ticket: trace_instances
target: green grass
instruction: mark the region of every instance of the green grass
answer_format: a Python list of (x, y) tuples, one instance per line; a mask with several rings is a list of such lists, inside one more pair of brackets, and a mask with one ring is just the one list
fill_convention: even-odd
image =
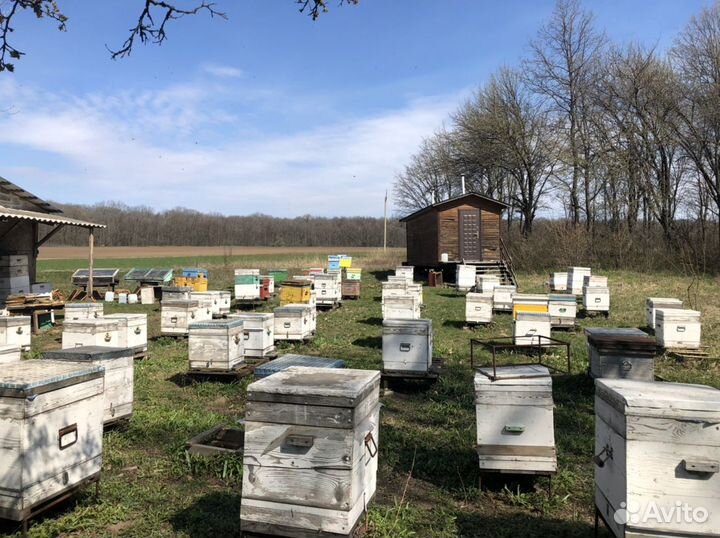
[[(555, 379), (554, 390), (559, 472), (553, 481), (553, 496), (548, 495), (547, 479), (505, 477), (485, 481), (480, 489), (475, 437), (472, 372), (469, 362), (469, 339), (511, 334), (510, 315), (498, 315), (493, 325), (471, 331), (463, 329), (464, 298), (448, 289), (425, 289), (425, 315), (434, 321), (436, 355), (446, 359), (447, 372), (436, 384), (403, 384), (394, 386), (394, 392), (383, 399), (380, 451), (379, 489), (367, 521), (369, 538), (437, 537), (586, 537), (592, 535), (593, 495), (593, 384), (584, 374), (587, 358), (583, 333), (555, 333), (572, 344), (574, 375)], [(190, 437), (219, 423), (232, 423), (244, 416), (246, 380), (236, 384), (211, 382), (189, 383), (183, 375), (187, 367), (187, 344), (182, 340), (160, 338), (150, 341), (148, 360), (136, 363), (135, 412), (128, 429), (113, 431), (105, 435), (102, 495), (98, 503), (89, 492), (70, 505), (54, 511), (33, 523), (31, 537), (72, 536), (202, 537), (239, 536), (239, 511), (241, 491), (241, 462), (230, 457), (213, 460), (187, 459), (183, 445)], [(281, 345), (279, 350), (342, 358), (353, 368), (379, 368), (381, 364), (381, 340), (380, 283), (397, 260), (358, 256), (356, 265), (365, 267), (362, 300), (346, 302), (342, 308), (319, 316), (318, 335), (309, 345)], [(581, 326), (643, 326), (645, 296), (686, 296), (690, 280), (678, 276), (612, 272), (610, 276), (613, 308), (611, 317), (581, 320)], [(211, 288), (229, 287), (233, 265), (298, 268), (317, 264), (319, 257), (295, 258), (295, 266), (281, 257), (270, 259), (260, 256), (228, 261), (213, 259), (192, 260), (211, 270)], [(718, 334), (720, 292), (716, 280), (700, 280), (697, 305), (704, 313), (704, 342), (715, 357), (720, 349)], [(660, 359), (657, 372), (668, 380), (706, 383), (720, 388), (720, 373), (712, 361), (690, 364)], [(67, 290), (70, 274), (80, 263), (42, 262), (40, 276)], [(149, 313), (151, 337), (159, 334), (159, 307), (106, 305), (106, 312), (140, 311)], [(187, 260), (111, 260), (107, 265), (127, 268), (137, 265), (187, 265)], [(60, 327), (33, 339), (33, 353), (59, 345)], [(545, 275), (519, 275), (523, 292), (542, 291)], [(7, 523), (1, 530), (12, 534), (17, 528)]]

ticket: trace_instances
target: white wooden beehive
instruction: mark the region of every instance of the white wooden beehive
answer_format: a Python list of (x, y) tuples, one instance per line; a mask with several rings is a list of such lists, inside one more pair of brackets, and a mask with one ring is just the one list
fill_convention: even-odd
[(584, 277), (592, 274), (591, 268), (585, 267), (569, 267), (567, 273), (567, 279), (566, 292), (576, 295), (580, 295), (583, 293)]
[(244, 323), (244, 356), (253, 358), (264, 357), (271, 354), (275, 351), (274, 338), (274, 315), (271, 313), (237, 313), (228, 315), (228, 319), (241, 319)]
[(407, 295), (407, 282), (391, 281), (382, 282), (382, 297), (383, 303), (387, 297)]
[(658, 345), (664, 348), (683, 348), (696, 349), (700, 348), (701, 342), (701, 313), (695, 310), (679, 309), (655, 309), (656, 323), (655, 332)]
[(103, 303), (99, 302), (97, 303), (92, 302), (88, 303), (66, 303), (64, 306), (64, 320), (79, 320), (103, 317), (104, 309)]
[(420, 305), (416, 295), (402, 295), (400, 296), (391, 296), (386, 298), (382, 304), (383, 320), (394, 319), (404, 319), (415, 320), (420, 319), (421, 314), (420, 309)]
[(65, 321), (63, 325), (62, 342), (62, 349), (86, 346), (118, 347), (120, 339), (120, 325), (118, 320), (102, 318), (92, 319), (72, 320)]
[(642, 330), (635, 328), (617, 328), (589, 327), (584, 330), (588, 340), (588, 354), (590, 365), (590, 375), (595, 378), (618, 378), (645, 381), (654, 381), (656, 346), (655, 340)]
[(583, 307), (585, 311), (592, 312), (610, 312), (610, 292), (608, 287), (600, 286), (588, 286), (583, 288)]
[(382, 342), (383, 360), (383, 370), (387, 372), (407, 372), (415, 374), (421, 374), (428, 373), (432, 365), (433, 343), (432, 320), (426, 319), (411, 320), (399, 319), (388, 319), (383, 322), (383, 338)]
[(456, 285), (458, 289), (464, 290), (468, 290), (474, 287), (476, 282), (476, 267), (473, 265), (465, 265), (459, 264), (456, 268)]
[(551, 335), (551, 319), (550, 314), (533, 312), (517, 312), (513, 326), (513, 333), (516, 345), (541, 345), (549, 343), (544, 337), (549, 338)]
[(577, 303), (575, 295), (565, 294), (549, 294), (548, 311), (551, 317), (551, 323), (552, 327), (575, 327), (577, 312)]
[(655, 310), (660, 308), (667, 309), (683, 309), (683, 301), (675, 298), (666, 298), (650, 297), (646, 299), (646, 305), (645, 309), (646, 313), (646, 322), (648, 327), (655, 330)]
[(205, 314), (207, 309), (200, 308), (198, 301), (163, 301), (161, 305), (161, 334), (166, 335), (188, 335), (188, 326), (192, 323), (204, 321), (211, 318)]
[(311, 337), (314, 331), (313, 324), (313, 308), (306, 304), (289, 304), (274, 309), (274, 339), (277, 341), (281, 340), (288, 341), (300, 341), (305, 340)]
[(475, 287), (477, 292), (492, 295), (495, 287), (501, 285), (500, 277), (496, 275), (477, 275), (476, 280)]
[(397, 266), (395, 270), (395, 276), (404, 278), (408, 282), (410, 283), (414, 281), (414, 266)]
[(492, 322), (493, 316), (493, 295), (490, 293), (468, 293), (466, 296), (466, 303), (465, 314), (466, 322), (471, 323), (488, 323)]
[(583, 277), (583, 287), (608, 287), (608, 276), (591, 275), (587, 275)]
[(212, 319), (217, 309), (218, 314), (219, 310), (215, 295), (211, 292), (201, 292), (193, 291), (190, 295), (190, 301), (197, 301), (200, 311), (200, 315), (207, 319)]
[(104, 319), (114, 320), (118, 322), (119, 326), (119, 338), (117, 347), (122, 347), (145, 351), (147, 350), (148, 336), (148, 329), (147, 314), (137, 313), (118, 313), (104, 316)]
[(305, 367), (292, 367), (249, 385), (247, 391), (241, 519), (241, 531), (297, 536), (307, 533), (350, 535), (376, 493), (377, 478), (380, 413), (379, 395), (380, 373), (375, 371)]
[(513, 297), (517, 290), (516, 286), (512, 285), (502, 285), (500, 286), (496, 286), (493, 291), (493, 308), (497, 311), (512, 311), (513, 307)]
[(209, 320), (190, 324), (188, 338), (188, 357), (190, 370), (209, 370), (228, 371), (244, 361), (244, 350), (245, 340), (244, 321), (240, 319), (227, 319), (225, 320)]
[(474, 380), (476, 413), (477, 447), (481, 471), (524, 474), (547, 474), (557, 472), (557, 462), (554, 431), (554, 406), (552, 392), (552, 380), (547, 368), (539, 365), (507, 366), (496, 368), (497, 379), (493, 380), (487, 375), (494, 375), (490, 367), (476, 372)]
[(18, 346), (24, 349), (29, 349), (31, 346), (31, 316), (0, 316), (0, 345), (13, 345)]
[(102, 461), (103, 433), (103, 396), (104, 384), (103, 369), (94, 365), (57, 361), (27, 360), (4, 365), (0, 374), (0, 436), (3, 448), (0, 455), (0, 517), (16, 520), (26, 519), (31, 508), (100, 473)]
[(554, 272), (550, 274), (549, 285), (550, 291), (555, 292), (563, 292), (567, 290), (568, 280), (568, 272)]
[(187, 301), (191, 300), (191, 293), (193, 292), (193, 288), (189, 286), (181, 286), (179, 287), (162, 287), (162, 297), (161, 302), (168, 302)]
[(406, 291), (408, 295), (413, 295), (417, 297), (418, 302), (419, 306), (424, 304), (423, 297), (423, 287), (421, 283), (416, 283), (407, 283), (406, 287)]
[(333, 305), (340, 302), (341, 298), (341, 283), (335, 274), (318, 274), (314, 276), (314, 288), (317, 294), (317, 305)]
[(232, 295), (231, 291), (218, 291), (219, 311), (219, 315), (225, 315), (231, 313)]
[(14, 345), (0, 345), (0, 364), (5, 364), (20, 361), (22, 358), (22, 351), (20, 346)]
[[(720, 391), (707, 386), (614, 379), (597, 379), (596, 384), (595, 409), (595, 501), (597, 509), (615, 536), (619, 538), (680, 537), (720, 537), (720, 427)], [(643, 513), (669, 513), (680, 506), (706, 510), (707, 519), (702, 523), (699, 519), (643, 517)], [(619, 509), (628, 509), (626, 524), (614, 517)]]
[(103, 414), (103, 424), (109, 424), (132, 416), (134, 401), (134, 355), (132, 350), (128, 348), (113, 348), (97, 346), (87, 346), (60, 350), (47, 351), (43, 353), (43, 360), (62, 361), (68, 361), (73, 363), (93, 365), (104, 369)]
[(260, 290), (261, 286), (260, 279), (260, 269), (236, 269), (234, 272), (236, 277), (241, 276), (257, 276), (251, 283), (236, 283), (234, 287), (235, 298), (238, 300), (255, 300), (260, 298)]

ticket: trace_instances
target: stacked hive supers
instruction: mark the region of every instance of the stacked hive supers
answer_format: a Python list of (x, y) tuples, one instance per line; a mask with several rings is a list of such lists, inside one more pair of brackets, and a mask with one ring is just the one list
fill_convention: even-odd
[(432, 320), (426, 319), (411, 320), (407, 319), (388, 319), (383, 322), (382, 350), (383, 356), (383, 371), (394, 373), (428, 374), (432, 365), (433, 343)]
[(31, 285), (29, 276), (28, 257), (25, 255), (4, 255), (0, 256), (0, 302), (4, 303), (9, 295), (18, 294), (27, 294), (31, 293)]

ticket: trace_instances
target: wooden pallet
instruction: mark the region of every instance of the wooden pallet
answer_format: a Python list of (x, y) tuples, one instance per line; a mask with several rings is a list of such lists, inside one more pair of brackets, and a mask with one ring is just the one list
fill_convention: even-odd
[(133, 348), (133, 356), (134, 360), (142, 360), (148, 357), (148, 350), (147, 346), (140, 346)]
[(420, 379), (435, 380), (439, 378), (442, 373), (444, 366), (444, 359), (435, 356), (432, 361), (429, 371), (420, 373), (413, 371), (392, 371), (388, 372), (383, 369), (381, 373), (382, 379)]
[(187, 372), (187, 375), (191, 377), (204, 377), (208, 378), (217, 377), (228, 378), (233, 377), (237, 379), (241, 379), (254, 374), (255, 368), (270, 361), (270, 357), (265, 357), (261, 358), (257, 358), (247, 359), (242, 363), (233, 368), (228, 370), (208, 369), (192, 369)]
[[(694, 360), (711, 359), (710, 354), (706, 351), (707, 347), (701, 347), (700, 349), (678, 348), (668, 348), (664, 349), (664, 353), (668, 356), (680, 360)], [(718, 360), (716, 356), (713, 360)]]

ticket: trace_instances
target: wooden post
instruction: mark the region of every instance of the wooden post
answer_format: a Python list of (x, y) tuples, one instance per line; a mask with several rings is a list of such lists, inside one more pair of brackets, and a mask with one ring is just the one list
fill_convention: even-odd
[(89, 227), (89, 262), (88, 281), (87, 292), (89, 300), (93, 300), (94, 292), (93, 284), (94, 254), (94, 229)]
[(383, 247), (384, 253), (387, 249), (387, 189), (386, 191), (384, 203), (384, 236)]

